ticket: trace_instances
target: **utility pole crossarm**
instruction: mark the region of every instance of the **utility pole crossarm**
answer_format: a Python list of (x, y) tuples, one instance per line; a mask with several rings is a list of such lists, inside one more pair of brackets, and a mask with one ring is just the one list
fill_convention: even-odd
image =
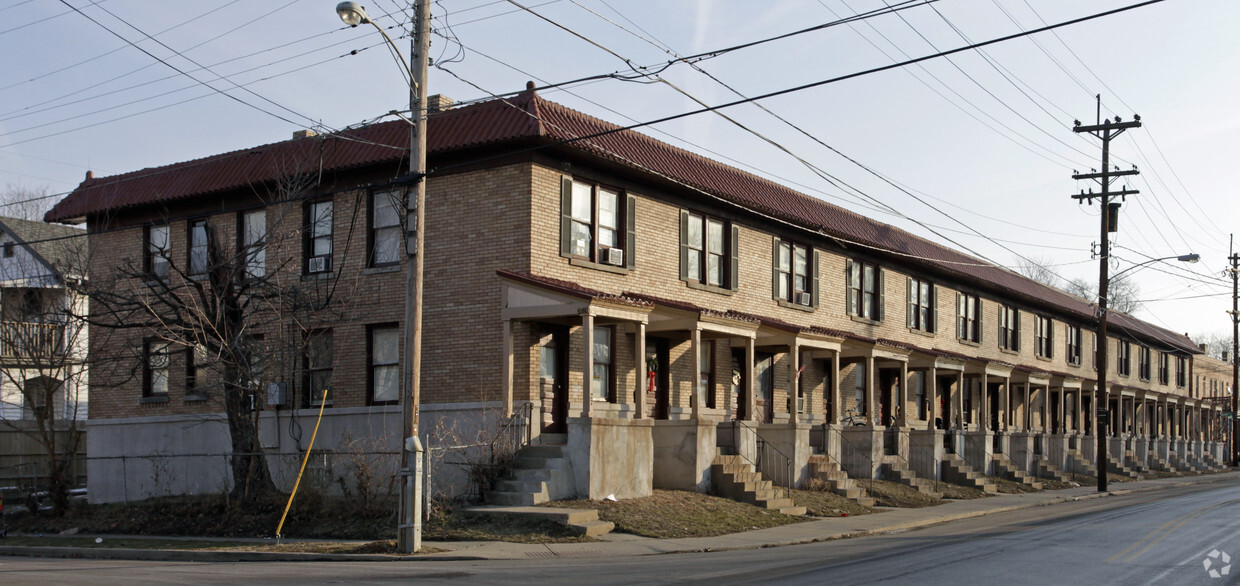
[(1093, 125), (1088, 125), (1082, 126), (1080, 125), (1074, 126), (1073, 131), (1079, 133), (1085, 132), (1092, 133), (1105, 133), (1109, 131), (1122, 131), (1131, 128), (1141, 127), (1142, 125), (1139, 119), (1126, 122), (1106, 122)]
[(1077, 180), (1092, 179), (1104, 179), (1122, 176), (1136, 175), (1140, 173), (1140, 171), (1136, 169), (1132, 169), (1128, 170), (1121, 170), (1098, 172), (1089, 173), (1073, 174), (1072, 178)]
[[(1141, 192), (1138, 190), (1130, 190), (1127, 189), (1119, 191), (1108, 191), (1105, 195), (1109, 197), (1123, 197), (1129, 195), (1135, 195)], [(1082, 193), (1070, 196), (1071, 198), (1079, 200), (1091, 200), (1095, 198), (1101, 197), (1105, 194), (1089, 192), (1090, 193)]]

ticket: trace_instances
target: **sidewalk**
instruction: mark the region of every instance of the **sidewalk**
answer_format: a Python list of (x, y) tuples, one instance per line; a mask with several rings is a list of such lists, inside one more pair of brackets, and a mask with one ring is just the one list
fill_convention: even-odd
[(427, 561), (644, 556), (657, 554), (754, 549), (800, 544), (898, 531), (980, 516), (1065, 502), (1191, 485), (1223, 482), (1240, 478), (1235, 472), (1201, 476), (1159, 479), (1111, 484), (1113, 490), (1100, 494), (1094, 486), (1020, 494), (1005, 494), (980, 499), (949, 501), (940, 506), (911, 509), (894, 509), (875, 514), (825, 519), (715, 537), (668, 539), (656, 539), (623, 534), (609, 534), (587, 543), (529, 544), (498, 542), (423, 542), (424, 546), (444, 551), (416, 556), (167, 550), (5, 546), (0, 539), (0, 555), (174, 561)]

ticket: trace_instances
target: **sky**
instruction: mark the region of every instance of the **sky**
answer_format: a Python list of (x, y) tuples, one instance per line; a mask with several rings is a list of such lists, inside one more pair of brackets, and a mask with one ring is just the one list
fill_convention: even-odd
[[(1140, 288), (1140, 319), (1189, 335), (1230, 334), (1231, 278), (1225, 271), (1240, 202), (1230, 191), (1240, 121), (1240, 2), (1229, 0), (1167, 0), (1099, 18), (719, 110), (643, 127), (648, 134), (1012, 269), (1036, 261), (1063, 279), (1097, 280), (1098, 205), (1082, 205), (1070, 196), (1093, 186), (1070, 177), (1100, 167), (1101, 145), (1097, 138), (1073, 132), (1074, 121), (1091, 124), (1101, 117), (1143, 121), (1111, 142), (1112, 165), (1141, 171), (1114, 184), (1141, 192), (1124, 200), (1110, 272), (1128, 271)], [(120, 0), (6, 0), (0, 11), (0, 186), (9, 194), (45, 193), (53, 201), (72, 190), (89, 170), (102, 177), (288, 139), (299, 129), (329, 131), (390, 118), (389, 111), (408, 109), (408, 91), (399, 68), (374, 27), (345, 27), (334, 13), (335, 0), (211, 0), (164, 2)], [(832, 79), (1137, 4), (1137, 0), (781, 0), (775, 3), (732, 0), (440, 0), (432, 5), (432, 59), (428, 90), (464, 103), (518, 91), (530, 80), (541, 86), (612, 74), (539, 92), (545, 98), (625, 126)], [(364, 0), (362, 4), (408, 56), (410, 7), (400, 0)], [(838, 24), (715, 55), (715, 51), (832, 23)], [(1146, 260), (1197, 253), (1198, 264), (1162, 261), (1136, 267)], [(692, 66), (670, 59), (710, 53)]]

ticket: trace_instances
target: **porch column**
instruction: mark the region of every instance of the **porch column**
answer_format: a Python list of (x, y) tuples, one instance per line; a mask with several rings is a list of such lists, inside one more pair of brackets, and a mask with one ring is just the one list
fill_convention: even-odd
[(979, 411), (977, 419), (980, 431), (989, 431), (993, 422), (990, 421), (990, 415), (988, 391), (988, 375), (983, 374), (979, 377), (981, 383), (980, 388), (978, 405)]
[[(949, 411), (954, 411), (956, 425), (955, 427), (963, 429), (964, 422), (963, 403), (963, 393), (967, 392), (964, 383), (964, 370), (957, 371), (955, 389), (951, 396), (952, 409)], [(952, 427), (949, 420), (948, 428)], [(953, 414), (949, 412), (949, 417)]]
[(831, 399), (830, 397), (831, 413), (828, 422), (833, 425), (837, 425), (841, 423), (842, 399), (842, 394), (840, 388), (840, 361), (839, 350), (832, 353), (830, 370), (829, 374)]
[(1010, 377), (1004, 377), (1003, 389), (1000, 393), (1000, 418), (999, 427), (1004, 432), (1009, 432), (1009, 422), (1011, 418), (1011, 399), (1010, 390), (1011, 386), (1010, 381)]
[(702, 365), (701, 356), (701, 330), (696, 328), (691, 331), (691, 350), (693, 370), (692, 383), (691, 387), (693, 391), (690, 403), (691, 418), (695, 420), (699, 420), (699, 413), (700, 405), (703, 400), (704, 391), (701, 380)]
[(788, 407), (789, 420), (794, 423), (798, 421), (797, 400), (799, 396), (800, 360), (799, 346), (795, 342), (789, 346), (789, 362), (790, 366), (788, 392), (789, 394)]
[(1056, 418), (1059, 423), (1059, 428), (1050, 430), (1053, 432), (1057, 432), (1063, 434), (1067, 432), (1066, 407), (1067, 394), (1065, 388), (1061, 386), (1059, 389), (1059, 400), (1057, 404), (1057, 411)]
[(908, 379), (908, 373), (907, 362), (901, 362), (900, 371), (900, 377), (897, 388), (898, 403), (899, 407), (895, 421), (895, 425), (899, 427), (907, 427)]
[(511, 321), (505, 318), (502, 322), (502, 343), (503, 347), (502, 376), (503, 391), (502, 396), (502, 409), (504, 417), (509, 418), (513, 415), (514, 364), (514, 356)]
[(636, 374), (635, 378), (634, 399), (636, 406), (637, 419), (644, 419), (649, 417), (645, 391), (647, 380), (647, 369), (645, 359), (646, 350), (645, 329), (646, 323), (638, 322), (636, 326), (635, 343), (635, 367)]
[(582, 392), (582, 417), (590, 418), (593, 398), (592, 384), (594, 363), (593, 353), (594, 339), (594, 316), (588, 313), (582, 316), (583, 332), (583, 369)]
[(755, 385), (754, 377), (755, 373), (754, 365), (755, 357), (755, 340), (752, 336), (745, 340), (745, 350), (746, 358), (744, 366), (744, 374), (745, 412), (746, 416), (744, 420), (753, 421), (756, 419), (756, 408)]
[(1074, 403), (1075, 407), (1074, 418), (1074, 431), (1083, 434), (1085, 427), (1083, 398), (1085, 393), (1083, 385), (1080, 389), (1079, 387), (1074, 394)]
[(1051, 390), (1049, 386), (1043, 386), (1040, 395), (1041, 400), (1040, 419), (1040, 432), (1044, 434), (1050, 433), (1051, 429), (1050, 420), (1048, 416)]
[(1023, 406), (1020, 421), (1021, 431), (1028, 432), (1032, 431), (1033, 386), (1027, 382), (1023, 385), (1023, 398), (1022, 396)]
[[(926, 430), (935, 430), (935, 425), (936, 413), (940, 407), (940, 402), (938, 398), (937, 368), (932, 365), (929, 369), (927, 379), (923, 381), (926, 385), (927, 415)], [(944, 413), (943, 416), (945, 428), (950, 417), (950, 413)]]
[(867, 425), (875, 425), (875, 419), (874, 414), (877, 403), (876, 391), (877, 387), (876, 379), (878, 378), (874, 368), (875, 362), (873, 355), (866, 356), (865, 378), (866, 396), (865, 417)]

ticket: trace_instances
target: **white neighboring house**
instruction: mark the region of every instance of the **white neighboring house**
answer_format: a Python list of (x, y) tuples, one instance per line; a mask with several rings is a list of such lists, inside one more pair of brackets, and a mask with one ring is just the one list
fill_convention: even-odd
[[(51, 407), (53, 421), (86, 420), (88, 412), (87, 329), (70, 315), (85, 315), (89, 303), (78, 287), (85, 274), (86, 230), (72, 227), (0, 216), (0, 420), (34, 420), (37, 409)], [(43, 398), (48, 384), (56, 388), (49, 406)]]

